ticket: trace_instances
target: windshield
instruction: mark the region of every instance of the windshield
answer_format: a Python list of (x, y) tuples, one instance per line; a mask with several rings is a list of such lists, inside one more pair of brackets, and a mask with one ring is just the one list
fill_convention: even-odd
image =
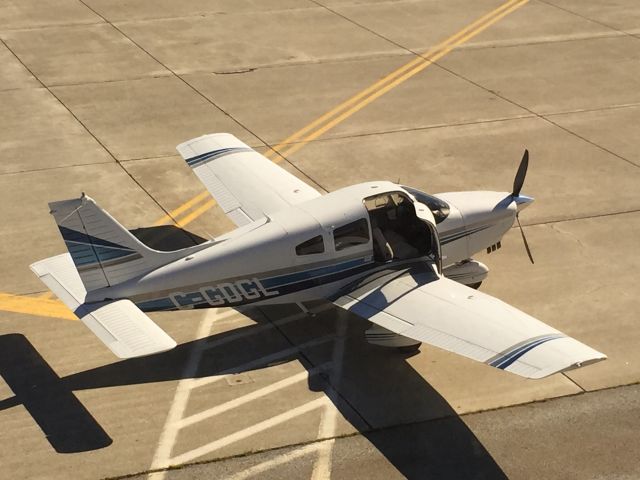
[(447, 218), (450, 212), (450, 206), (443, 200), (432, 195), (427, 194), (419, 190), (405, 186), (401, 187), (414, 196), (417, 201), (427, 206), (432, 213), (437, 225)]

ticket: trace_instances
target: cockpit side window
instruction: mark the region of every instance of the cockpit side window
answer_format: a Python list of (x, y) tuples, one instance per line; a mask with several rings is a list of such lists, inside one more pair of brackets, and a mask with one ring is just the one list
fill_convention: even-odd
[(296, 254), (302, 256), (302, 255), (319, 254), (325, 251), (323, 238), (320, 234), (296, 246)]
[(338, 251), (354, 246), (369, 243), (370, 236), (368, 223), (366, 219), (363, 218), (342, 226), (335, 229), (333, 233), (334, 235), (335, 249)]

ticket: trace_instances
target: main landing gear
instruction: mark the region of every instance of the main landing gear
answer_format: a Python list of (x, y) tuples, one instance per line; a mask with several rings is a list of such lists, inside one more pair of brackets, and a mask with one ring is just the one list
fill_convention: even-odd
[(421, 347), (422, 343), (418, 343), (412, 345), (396, 347), (396, 351), (399, 353), (406, 354), (414, 354), (419, 352)]

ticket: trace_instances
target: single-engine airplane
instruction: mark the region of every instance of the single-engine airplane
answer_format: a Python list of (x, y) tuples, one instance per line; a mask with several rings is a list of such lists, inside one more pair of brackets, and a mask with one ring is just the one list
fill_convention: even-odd
[(173, 251), (160, 251), (149, 248), (86, 195), (48, 204), (69, 252), (31, 264), (31, 269), (120, 359), (148, 355), (172, 349), (177, 344), (144, 313), (200, 308), (306, 302), (323, 298), (375, 324), (365, 333), (369, 343), (409, 349), (423, 342), (528, 378), (538, 378), (603, 360), (606, 356), (513, 307), (477, 290), (489, 269), (471, 257), (478, 252), (500, 249), (502, 237), (518, 219), (518, 214), (534, 200), (520, 193), (529, 163), (527, 150), (516, 175), (512, 192), (458, 192), (433, 195), (387, 181), (368, 182), (346, 187), (323, 195), (228, 133), (205, 135), (181, 144), (176, 148), (237, 228), (205, 243)]

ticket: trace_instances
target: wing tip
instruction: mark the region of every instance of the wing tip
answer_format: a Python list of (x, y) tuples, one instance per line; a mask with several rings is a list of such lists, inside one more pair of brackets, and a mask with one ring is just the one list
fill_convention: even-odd
[(154, 348), (145, 350), (132, 350), (128, 348), (122, 348), (122, 345), (107, 345), (107, 346), (115, 356), (121, 359), (127, 359), (138, 358), (163, 353), (172, 350), (177, 346), (177, 342), (171, 338), (171, 342), (167, 341), (163, 345), (159, 345)]
[[(607, 359), (608, 357), (604, 354), (597, 352), (599, 354), (583, 360), (573, 362), (565, 366), (558, 368), (541, 369), (529, 375), (522, 375), (527, 378), (534, 379), (542, 379), (558, 373), (564, 373), (597, 363)], [(515, 371), (511, 373), (519, 373)]]
[(176, 149), (187, 163), (191, 158), (217, 150), (229, 146), (247, 146), (231, 133), (220, 132), (222, 133), (215, 133), (205, 134), (188, 140), (177, 145)]

